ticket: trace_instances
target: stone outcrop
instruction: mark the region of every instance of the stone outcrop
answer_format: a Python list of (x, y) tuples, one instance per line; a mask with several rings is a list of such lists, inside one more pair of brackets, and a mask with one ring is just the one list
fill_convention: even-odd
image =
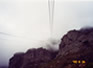
[(20, 53), (13, 55), (15, 56), (10, 59), (9, 68), (39, 68), (40, 66), (45, 64), (52, 60), (56, 55), (57, 52), (52, 52), (48, 50), (41, 48), (37, 48), (39, 49), (29, 49), (26, 53), (22, 54)]
[(14, 56), (10, 59), (9, 63), (9, 67), (7, 68), (20, 68), (21, 67), (23, 63), (23, 59), (24, 53), (18, 53), (14, 54)]
[[(93, 48), (93, 28), (87, 28), (89, 29), (73, 30), (69, 31), (66, 35), (64, 35), (59, 46), (59, 51), (57, 52), (52, 52), (48, 50), (41, 48), (35, 49), (31, 49), (26, 52), (26, 53), (19, 55), (18, 54), (14, 55), (15, 56), (10, 59), (10, 63), (9, 68), (92, 68), (93, 66), (93, 50), (92, 52)], [(72, 61), (74, 60), (80, 61), (84, 60), (85, 62), (83, 65), (81, 62), (77, 64), (74, 64)], [(20, 60), (20, 64), (19, 62)], [(82, 67), (83, 66), (85, 67)]]
[(39, 68), (40, 66), (45, 64), (52, 60), (55, 55), (53, 55), (53, 53), (47, 50), (42, 48), (37, 48), (39, 49), (34, 49), (28, 50), (25, 54), (23, 58), (24, 58), (23, 62), (24, 61), (22, 66), (20, 67), (23, 68)]
[[(80, 53), (78, 54), (83, 53), (81, 55), (85, 53), (87, 54), (88, 52), (90, 54), (91, 53), (92, 55), (93, 51), (92, 53), (93, 45), (93, 29), (84, 29), (80, 30), (74, 30), (70, 31), (61, 39), (62, 41), (59, 46), (59, 55), (64, 56), (68, 55), (69, 54)], [(84, 59), (83, 55), (82, 58)], [(85, 56), (85, 55), (84, 54), (84, 56)], [(92, 57), (92, 56), (91, 55), (91, 57)], [(92, 60), (92, 59), (91, 58), (91, 60)]]
[[(59, 46), (59, 52), (55, 58), (55, 59), (50, 62), (50, 63), (45, 66), (40, 67), (43, 68), (92, 68), (93, 66), (92, 62), (93, 64), (93, 50), (92, 52), (93, 48), (93, 28), (89, 28), (89, 29), (73, 30), (69, 31), (66, 35), (65, 34), (61, 40), (61, 42)], [(78, 60), (82, 61), (82, 60), (86, 61), (85, 66), (86, 67), (81, 67), (79, 66), (83, 64), (82, 63), (78, 64), (73, 64), (73, 62), (71, 61), (75, 60), (80, 61)], [(88, 67), (89, 66), (91, 67)]]

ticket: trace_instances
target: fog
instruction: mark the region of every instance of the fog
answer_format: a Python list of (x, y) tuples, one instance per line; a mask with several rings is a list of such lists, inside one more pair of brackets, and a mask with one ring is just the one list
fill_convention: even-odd
[[(42, 46), (43, 47), (47, 47), (47, 45), (52, 45), (53, 45), (51, 40), (50, 41), (51, 36), (50, 27), (49, 19), (48, 0), (0, 0), (0, 66), (3, 65), (8, 65), (9, 58), (13, 56), (14, 53), (19, 52), (24, 52), (28, 50), (26, 49), (33, 48), (37, 48)], [(66, 32), (72, 29), (79, 29), (86, 26), (92, 27), (93, 25), (93, 1), (83, 1), (85, 0), (79, 1), (75, 0), (70, 1), (66, 0), (66, 1), (59, 0), (55, 0), (54, 13), (53, 34), (52, 32), (52, 38), (58, 40), (60, 40), (64, 34), (68, 33)], [(58, 44), (54, 46), (54, 49), (58, 49)], [(50, 46), (51, 49), (52, 46)]]

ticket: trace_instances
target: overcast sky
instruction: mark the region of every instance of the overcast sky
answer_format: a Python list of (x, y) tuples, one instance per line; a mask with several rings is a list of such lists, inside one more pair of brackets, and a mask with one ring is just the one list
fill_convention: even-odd
[[(16, 52), (25, 52), (27, 49), (35, 47), (33, 48), (36, 48), (42, 46), (44, 46), (43, 44), (41, 45), (40, 46), (39, 42), (44, 41), (45, 41), (51, 37), (50, 29), (49, 16), (48, 4), (48, 0), (0, 0), (0, 65), (8, 64), (8, 61), (11, 56)], [(62, 38), (63, 35), (67, 33), (67, 31), (71, 30), (72, 29), (79, 29), (83, 27), (89, 26), (93, 26), (93, 1), (89, 1), (81, 0), (83, 1), (77, 0), (72, 1), (64, 0), (57, 0), (55, 1), (54, 16), (53, 33), (52, 37), (56, 39), (58, 39)]]

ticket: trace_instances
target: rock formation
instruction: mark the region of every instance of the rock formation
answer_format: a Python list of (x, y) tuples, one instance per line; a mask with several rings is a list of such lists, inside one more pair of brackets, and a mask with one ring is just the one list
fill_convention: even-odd
[(10, 59), (9, 68), (39, 68), (40, 66), (45, 64), (52, 60), (56, 55), (57, 52), (52, 52), (42, 48), (37, 48), (39, 49), (30, 49), (25, 53), (20, 53), (13, 55), (15, 56)]
[[(92, 52), (93, 48), (93, 28), (87, 28), (89, 29), (73, 30), (69, 31), (66, 35), (64, 35), (59, 46), (59, 51), (57, 52), (52, 52), (48, 50), (41, 48), (36, 49), (32, 49), (28, 50), (25, 54), (17, 55), (19, 54), (13, 56), (10, 60), (10, 63), (9, 68), (92, 68), (93, 66), (93, 50)], [(74, 60), (78, 61), (75, 63), (73, 63)], [(19, 62), (20, 60), (20, 64)], [(83, 62), (84, 60), (84, 64)]]
[(15, 53), (17, 54), (13, 54), (15, 55), (10, 59), (9, 66), (8, 68), (20, 68), (22, 66), (24, 53)]
[[(80, 68), (82, 67), (78, 67), (83, 63), (80, 62), (80, 64), (73, 64), (72, 60), (73, 62), (73, 60), (82, 61), (83, 61), (83, 60), (87, 62), (85, 63), (87, 68), (91, 68), (90, 67), (87, 66), (90, 65), (92, 63), (93, 63), (93, 51), (92, 52), (93, 48), (93, 28), (89, 28), (91, 29), (85, 29), (77, 30), (73, 30), (69, 31), (66, 35), (65, 34), (61, 40), (61, 42), (59, 46), (59, 53), (58, 53), (56, 58), (55, 56), (55, 59), (50, 62), (50, 63), (45, 66), (41, 67), (44, 68)], [(93, 64), (92, 65), (91, 67), (93, 66)], [(84, 66), (83, 68), (85, 68)]]

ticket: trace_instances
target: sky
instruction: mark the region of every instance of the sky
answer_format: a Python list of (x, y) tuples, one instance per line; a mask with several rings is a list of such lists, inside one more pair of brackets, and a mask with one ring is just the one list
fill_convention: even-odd
[[(53, 39), (61, 39), (63, 35), (67, 33), (67, 31), (74, 29), (79, 29), (83, 27), (91, 26), (92, 28), (93, 24), (93, 6), (93, 1), (91, 0), (90, 1), (88, 0), (55, 0), (54, 11), (54, 15), (53, 32), (51, 37), (51, 33), (50, 30), (49, 15), (48, 0), (0, 0), (0, 65), (8, 65), (9, 58), (13, 56), (14, 53), (19, 52), (24, 52), (28, 50), (26, 49), (33, 48), (37, 48), (43, 46), (43, 48), (46, 44), (50, 43), (49, 38), (50, 40), (52, 36)], [(58, 47), (57, 45), (56, 47)]]

